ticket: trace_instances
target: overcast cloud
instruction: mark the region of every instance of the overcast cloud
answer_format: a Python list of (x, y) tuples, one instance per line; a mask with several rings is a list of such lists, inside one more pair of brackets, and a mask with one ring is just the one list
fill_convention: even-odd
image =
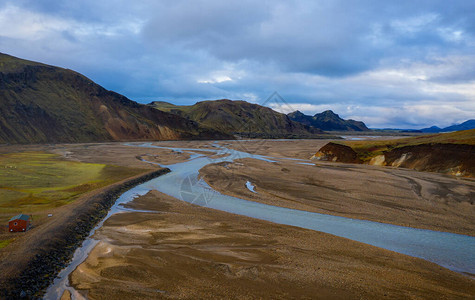
[[(343, 117), (365, 121), (369, 127), (417, 128), (434, 125), (446, 126), (475, 117), (475, 1), (460, 0), (398, 1), (365, 0), (291, 1), (217, 1), (155, 1), (85, 0), (81, 1), (23, 0), (4, 0), (0, 5), (0, 52), (76, 70), (109, 89), (121, 93), (138, 102), (146, 103), (156, 99), (181, 104), (191, 104), (199, 100), (227, 98), (261, 103), (275, 90), (294, 108), (311, 115), (330, 108)], [(274, 103), (272, 108), (289, 110)]]

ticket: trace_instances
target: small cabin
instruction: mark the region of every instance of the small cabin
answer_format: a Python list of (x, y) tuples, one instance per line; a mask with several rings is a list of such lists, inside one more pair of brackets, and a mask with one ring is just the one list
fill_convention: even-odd
[(23, 232), (28, 230), (30, 226), (30, 216), (22, 214), (12, 217), (9, 221), (9, 231), (12, 232)]

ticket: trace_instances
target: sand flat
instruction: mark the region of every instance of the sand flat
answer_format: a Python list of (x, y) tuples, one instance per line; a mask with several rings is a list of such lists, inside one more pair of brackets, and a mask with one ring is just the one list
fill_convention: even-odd
[[(309, 161), (313, 165), (303, 164), (299, 161), (281, 160), (270, 162), (255, 159), (245, 158), (231, 163), (227, 162), (209, 165), (200, 170), (200, 175), (208, 184), (221, 193), (252, 201), (278, 206), (314, 212), (412, 227), (470, 235), (475, 235), (475, 181), (436, 173), (420, 172), (413, 170), (364, 165)], [(248, 181), (254, 184), (256, 193), (251, 192), (245, 185)]]
[[(189, 204), (160, 193), (153, 191), (133, 201), (132, 205), (160, 210), (161, 214), (141, 213), (124, 213), (112, 216), (94, 236), (101, 240), (84, 263), (79, 266), (71, 275), (72, 284), (91, 299), (100, 299), (117, 297), (135, 299), (151, 298), (238, 299), (328, 298), (337, 299), (384, 298), (471, 298), (475, 292), (475, 282), (468, 277), (445, 269), (429, 262), (319, 232), (252, 219)], [(124, 235), (123, 227), (135, 228)]]
[[(130, 203), (131, 207), (143, 210), (155, 210), (162, 213), (125, 213), (114, 215), (95, 236), (101, 240), (90, 256), (71, 276), (71, 282), (91, 299), (118, 298), (142, 299), (147, 298), (229, 298), (233, 299), (282, 298), (360, 299), (403, 298), (425, 299), (438, 298), (472, 298), (475, 293), (474, 280), (426, 261), (315, 231), (275, 224), (192, 205), (156, 192), (152, 192)], [(473, 180), (457, 179), (444, 175), (370, 166), (321, 163), (316, 166), (296, 164), (303, 161), (278, 160), (274, 163), (246, 159), (230, 164), (209, 166), (202, 170), (203, 177), (220, 191), (246, 199), (281, 206), (416, 227), (468, 234), (473, 234)], [(23, 148), (56, 152), (71, 160), (129, 166), (151, 169), (158, 167), (137, 159), (146, 156), (161, 164), (169, 164), (186, 160), (189, 154), (169, 150), (132, 147), (119, 143), (101, 144), (36, 145)], [(322, 140), (294, 141), (223, 141), (218, 143), (255, 153), (285, 158), (306, 159), (327, 142)], [(154, 145), (188, 148), (214, 149), (212, 141), (187, 142), (159, 142)], [(248, 179), (255, 187), (256, 194), (248, 190), (245, 184)], [(13, 147), (8, 146), (1, 151), (12, 151)], [(71, 209), (67, 205), (60, 209)]]

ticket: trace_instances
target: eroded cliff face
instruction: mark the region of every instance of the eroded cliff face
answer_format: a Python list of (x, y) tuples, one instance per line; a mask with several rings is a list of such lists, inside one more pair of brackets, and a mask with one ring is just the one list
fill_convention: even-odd
[(357, 154), (351, 147), (335, 143), (330, 142), (321, 148), (316, 154), (311, 157), (311, 159), (326, 161), (340, 162), (349, 163), (361, 163), (362, 161), (358, 158)]
[(376, 155), (369, 160), (364, 162), (358, 158), (358, 153), (348, 146), (332, 143), (328, 143), (317, 152), (312, 158), (313, 159), (328, 161), (350, 163), (366, 163), (372, 165), (399, 167), (414, 169), (419, 171), (438, 172), (458, 176), (471, 177), (475, 177), (475, 146), (462, 144), (447, 144), (443, 143), (437, 144), (425, 144), (401, 147), (386, 151), (379, 155)]
[(424, 145), (408, 146), (394, 149), (384, 153), (385, 160), (385, 164), (391, 166), (409, 168), (421, 171), (439, 172), (458, 176), (475, 177), (475, 146), (471, 145), (455, 144), (422, 144)]

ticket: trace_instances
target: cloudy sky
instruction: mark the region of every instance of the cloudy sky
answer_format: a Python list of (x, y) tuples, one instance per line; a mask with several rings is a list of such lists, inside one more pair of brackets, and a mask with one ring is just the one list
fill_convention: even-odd
[(446, 126), (475, 117), (475, 0), (402, 0), (392, 1), (370, 0), (249, 1), (155, 0), (128, 1), (116, 0), (3, 0), (0, 4), (0, 52), (75, 70), (104, 86), (141, 103), (159, 100), (180, 104), (192, 104), (199, 100), (229, 98), (262, 103), (276, 90), (288, 105), (272, 102), (266, 104), (278, 110), (298, 110), (311, 115), (330, 108), (342, 117), (361, 120), (371, 127), (419, 128), (433, 125)]

